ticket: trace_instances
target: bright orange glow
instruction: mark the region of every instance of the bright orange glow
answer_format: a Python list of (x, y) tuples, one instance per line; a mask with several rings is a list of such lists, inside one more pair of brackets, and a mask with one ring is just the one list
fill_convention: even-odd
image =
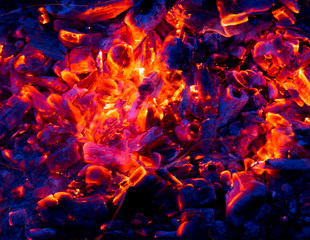
[(247, 22), (248, 20), (247, 14), (244, 12), (242, 13), (236, 14), (232, 14), (227, 16), (223, 18), (221, 18), (221, 25), (224, 26), (232, 26), (241, 24)]
[(294, 24), (296, 20), (293, 13), (288, 9), (286, 7), (282, 6), (282, 7), (278, 9), (273, 11), (272, 13), (275, 18), (276, 19), (280, 22), (284, 21), (285, 22), (289, 22), (293, 25)]
[(300, 98), (309, 106), (310, 106), (310, 81), (309, 83), (310, 78), (306, 72), (304, 70), (300, 69), (299, 68), (297, 77), (295, 79), (295, 84), (296, 84), (300, 94)]
[(16, 61), (14, 64), (14, 68), (16, 68), (24, 66), (26, 64), (25, 61), (25, 55), (21, 55)]
[(84, 34), (75, 32), (72, 32), (67, 30), (61, 29), (59, 32), (59, 38), (66, 41), (78, 44), (81, 44), (81, 40)]
[(39, 18), (39, 22), (43, 24), (45, 24), (49, 23), (49, 19), (46, 9), (44, 7), (40, 7), (38, 10), (39, 13), (41, 14)]

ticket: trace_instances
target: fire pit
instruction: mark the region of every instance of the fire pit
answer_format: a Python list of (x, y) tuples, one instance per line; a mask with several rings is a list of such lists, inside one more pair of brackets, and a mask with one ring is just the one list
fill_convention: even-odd
[(0, 10), (0, 159), (0, 238), (36, 240), (53, 239), (212, 239), (216, 240), (237, 239), (290, 239), (299, 240), (310, 239), (310, 17), (310, 3), (306, 0), (153, 0), (136, 0), (84, 1), (59, 0), (56, 4), (39, 4), (34, 0), (32, 5), (6, 2)]

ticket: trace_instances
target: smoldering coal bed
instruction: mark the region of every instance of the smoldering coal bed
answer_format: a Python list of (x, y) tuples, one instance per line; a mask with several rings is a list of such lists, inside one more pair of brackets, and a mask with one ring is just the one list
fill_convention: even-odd
[(310, 116), (310, 28), (310, 3), (306, 0), (216, 0), (146, 0), (76, 1), (62, 0), (54, 2), (32, 0), (29, 4), (5, 0), (0, 9), (0, 224), (0, 238), (37, 240), (52, 239), (212, 239), (216, 240), (237, 239), (292, 239), (299, 240), (310, 239)]

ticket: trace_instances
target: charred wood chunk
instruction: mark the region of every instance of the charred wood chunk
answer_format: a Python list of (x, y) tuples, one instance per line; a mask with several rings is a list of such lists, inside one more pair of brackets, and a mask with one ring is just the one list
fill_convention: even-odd
[(42, 221), (50, 225), (58, 227), (78, 227), (84, 229), (97, 229), (99, 221), (103, 221), (107, 217), (108, 211), (103, 197), (99, 195), (94, 195), (90, 197), (85, 197), (73, 199), (73, 198), (70, 194), (63, 192), (58, 192), (43, 199), (38, 202), (41, 218)]
[(29, 236), (34, 239), (36, 240), (45, 239), (52, 239), (56, 237), (56, 230), (51, 228), (33, 228), (29, 230)]
[(128, 78), (129, 76), (132, 72), (134, 68), (134, 55), (132, 46), (128, 44), (124, 43), (119, 43), (121, 44), (117, 44), (110, 49), (107, 55), (107, 63), (112, 76), (115, 76)]
[(282, 6), (282, 7), (276, 10), (272, 11), (272, 13), (274, 17), (280, 24), (288, 26), (291, 25), (295, 24), (296, 19), (295, 18), (294, 14), (288, 9), (286, 7)]
[(232, 120), (236, 117), (237, 117), (240, 112), (246, 104), (248, 100), (249, 97), (247, 95), (244, 91), (244, 90), (239, 91), (231, 85), (224, 90), (224, 91), (221, 97), (219, 105), (219, 114), (218, 119), (219, 123), (219, 127), (223, 126)]
[(172, 36), (168, 36), (165, 40), (163, 44), (163, 47), (161, 51), (161, 55), (163, 63), (164, 63), (169, 70), (184, 70), (188, 68), (189, 67), (189, 63), (192, 57), (192, 48), (190, 44), (182, 41), (180, 38)]
[(175, 132), (177, 136), (180, 141), (186, 143), (191, 142), (195, 142), (199, 140), (201, 134), (200, 129), (200, 123), (196, 120), (191, 121), (184, 119), (180, 122), (180, 124), (175, 128)]
[(95, 62), (93, 58), (91, 53), (91, 49), (86, 47), (79, 47), (71, 50), (69, 57), (70, 69), (71, 72), (77, 74), (86, 74), (94, 71), (95, 69)]
[(223, 1), (225, 0), (217, 0), (217, 7), (220, 14), (221, 21), (221, 25), (223, 26), (238, 25), (240, 24), (248, 21), (248, 18), (246, 12), (238, 6), (238, 4), (233, 0)]
[(109, 170), (101, 166), (90, 166), (86, 168), (85, 183), (91, 186), (98, 186), (109, 187), (112, 183), (111, 177), (112, 179), (111, 173)]
[(134, 164), (134, 162), (131, 158), (131, 156), (122, 151), (121, 150), (114, 147), (110, 147), (102, 144), (99, 144), (88, 142), (83, 146), (83, 151), (84, 161), (87, 163), (98, 165), (107, 166), (117, 169), (123, 172), (125, 172), (129, 170)]
[(58, 147), (46, 160), (46, 163), (49, 169), (52, 173), (59, 172), (66, 170), (69, 168), (78, 161), (80, 160), (79, 147), (77, 143), (73, 143), (69, 144), (63, 144)]
[(208, 153), (212, 146), (216, 138), (217, 134), (217, 120), (213, 117), (214, 118), (209, 118), (203, 121), (201, 125), (201, 133), (200, 146), (201, 150), (205, 153)]
[(9, 222), (10, 226), (24, 226), (27, 222), (27, 214), (25, 209), (20, 209), (15, 211), (9, 212)]
[(6, 105), (2, 105), (0, 109), (0, 118), (3, 122), (6, 128), (10, 130), (20, 125), (23, 119), (31, 108), (31, 106), (29, 102), (22, 98), (14, 95), (9, 100), (10, 106)]
[(55, 6), (56, 5), (46, 5), (46, 9), (48, 13), (57, 18), (64, 19), (75, 19), (86, 22), (88, 24), (90, 24), (114, 18), (118, 15), (130, 8), (133, 4), (133, 0), (114, 0), (112, 1), (103, 2), (91, 1), (87, 2), (87, 5), (79, 5), (63, 4)]
[(164, 17), (166, 13), (166, 0), (156, 0), (151, 2), (146, 0), (139, 0), (135, 2), (133, 7), (127, 14), (124, 20), (131, 30), (133, 34), (134, 38), (134, 46), (137, 46), (145, 37), (148, 32), (152, 30), (161, 22)]
[(275, 5), (275, 1), (273, 0), (236, 0), (236, 1), (240, 7), (240, 8), (244, 9), (247, 14), (253, 14), (263, 12), (268, 10), (274, 6)]
[(298, 0), (277, 0), (290, 10), (295, 13), (299, 13), (300, 7), (298, 3)]
[(81, 46), (90, 47), (91, 47), (91, 39), (89, 35), (87, 34), (82, 33), (74, 29), (61, 29), (59, 32), (59, 39), (64, 46), (68, 48), (73, 48)]
[(151, 215), (160, 210), (165, 203), (166, 199), (169, 200), (169, 196), (168, 192), (170, 184), (166, 181), (155, 174), (151, 172), (145, 170), (144, 168), (140, 167), (133, 173), (125, 183), (121, 183), (126, 186), (121, 193), (113, 200), (116, 205), (120, 204), (115, 200), (124, 198), (120, 211), (123, 217), (127, 218), (134, 215), (137, 211), (141, 211), (146, 217)]
[(249, 213), (250, 209), (253, 209), (259, 203), (263, 201), (266, 196), (267, 192), (267, 188), (264, 184), (257, 181), (252, 180), (244, 184), (244, 187), (235, 181), (231, 191), (226, 194), (226, 216), (227, 220), (233, 224), (234, 226), (238, 226), (243, 223), (246, 218), (250, 217)]
[(195, 84), (197, 85), (199, 93), (200, 100), (203, 104), (203, 106), (213, 106), (217, 103), (218, 91), (217, 89), (218, 83), (217, 79), (211, 74), (210, 73), (207, 67), (198, 66), (198, 70), (195, 76)]

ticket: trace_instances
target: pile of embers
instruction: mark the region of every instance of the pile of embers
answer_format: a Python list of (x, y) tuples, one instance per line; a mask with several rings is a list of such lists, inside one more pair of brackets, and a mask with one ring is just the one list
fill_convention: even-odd
[(307, 1), (287, 0), (174, 0), (117, 0), (96, 2), (83, 5), (64, 0), (60, 4), (22, 8), (0, 16), (0, 194), (0, 239), (141, 239), (145, 238), (226, 239), (310, 239), (310, 66), (310, 5)]

